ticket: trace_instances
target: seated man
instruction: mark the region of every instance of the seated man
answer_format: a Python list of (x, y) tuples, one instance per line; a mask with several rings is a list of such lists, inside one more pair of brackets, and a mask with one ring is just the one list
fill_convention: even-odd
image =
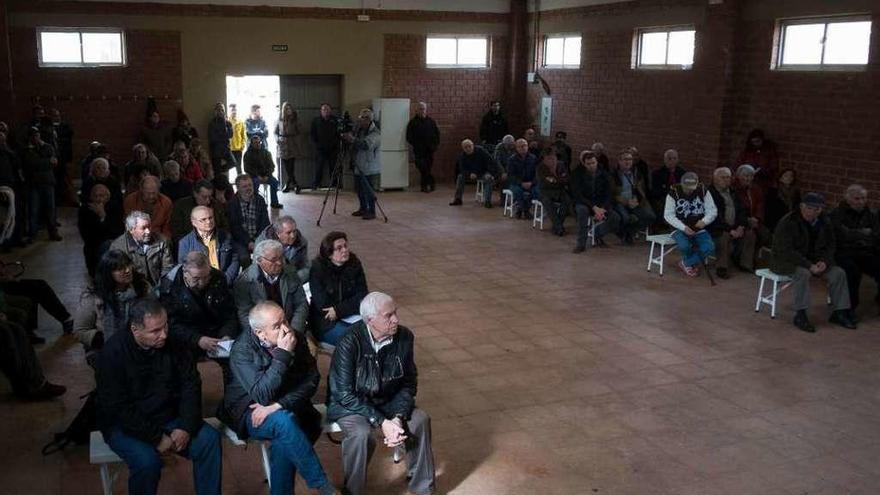
[(696, 173), (688, 172), (682, 176), (681, 184), (673, 186), (666, 198), (664, 219), (674, 230), (672, 236), (676, 242), (682, 258), (678, 265), (688, 277), (696, 277), (699, 273), (699, 265), (705, 262), (709, 256), (714, 255), (714, 245), (711, 237), (706, 227), (714, 221), (717, 215), (717, 209), (711, 195), (700, 182)]
[(270, 474), (272, 495), (288, 495), (293, 493), (295, 475), (298, 470), (309, 487), (327, 495), (340, 493), (328, 479), (312, 446), (321, 435), (321, 416), (310, 402), (317, 390), (320, 378), (316, 362), (310, 353), (304, 335), (290, 328), (281, 307), (272, 301), (261, 301), (249, 311), (247, 329), (236, 339), (230, 355), (231, 375), (226, 381), (223, 408), (224, 421), (236, 431), (240, 438), (252, 438), (271, 441)]
[(537, 199), (537, 196), (533, 190), (537, 166), (537, 157), (529, 152), (529, 145), (526, 140), (521, 138), (515, 142), (516, 149), (516, 153), (509, 158), (508, 163), (508, 188), (512, 191), (514, 204), (514, 214), (516, 218), (527, 218), (528, 202), (531, 198)]
[(578, 232), (576, 245), (573, 252), (580, 253), (585, 250), (589, 232), (588, 220), (592, 217), (595, 224), (594, 237), (597, 246), (606, 246), (602, 238), (609, 232), (616, 231), (621, 217), (611, 208), (611, 199), (610, 181), (607, 174), (598, 168), (598, 161), (594, 153), (588, 149), (581, 153), (578, 165), (572, 170), (570, 186), (571, 194), (574, 201), (578, 224)]
[(211, 208), (203, 206), (196, 206), (192, 211), (190, 218), (192, 230), (180, 240), (178, 247), (178, 259), (183, 260), (189, 252), (194, 251), (205, 253), (212, 267), (224, 273), (228, 284), (232, 286), (238, 276), (240, 266), (237, 254), (233, 248), (230, 234), (215, 227), (215, 217), (214, 212)]
[(270, 188), (271, 207), (277, 209), (284, 208), (279, 202), (277, 198), (279, 182), (273, 175), (275, 170), (275, 165), (272, 156), (268, 150), (264, 149), (260, 136), (255, 134), (250, 139), (248, 148), (244, 155), (243, 161), (245, 173), (249, 175), (253, 178), (253, 187), (258, 190), (259, 186), (263, 184), (268, 184)]
[(169, 272), (173, 266), (172, 248), (168, 240), (163, 238), (161, 234), (153, 232), (150, 215), (140, 211), (132, 211), (125, 219), (126, 232), (111, 243), (109, 249), (125, 252), (133, 261), (135, 270), (143, 275), (151, 286), (157, 286), (163, 276)]
[(281, 216), (276, 219), (262, 231), (256, 241), (258, 243), (267, 239), (277, 240), (282, 244), (285, 262), (296, 269), (297, 276), (305, 283), (309, 280), (311, 261), (308, 256), (308, 241), (298, 229), (296, 222), (291, 216)]
[[(844, 200), (830, 215), (835, 231), (836, 248), (835, 257), (838, 264), (846, 273), (852, 310), (858, 307), (860, 300), (859, 291), (862, 275), (866, 274), (880, 284), (880, 217), (867, 206), (867, 190), (862, 186), (855, 184), (847, 188)], [(880, 289), (874, 301), (880, 302)]]
[(197, 206), (204, 206), (210, 208), (214, 211), (214, 222), (219, 230), (229, 231), (229, 223), (225, 207), (214, 198), (214, 187), (210, 180), (199, 180), (194, 185), (192, 194), (175, 202), (171, 218), (171, 229), (173, 233), (173, 241), (178, 244), (181, 238), (191, 232), (191, 223), (190, 216), (193, 209)]
[(168, 240), (172, 238), (171, 229), (172, 203), (170, 199), (159, 192), (160, 186), (159, 178), (153, 176), (146, 176), (141, 180), (139, 189), (126, 195), (123, 202), (124, 214), (128, 215), (133, 211), (141, 211), (150, 215), (152, 231), (159, 233)]
[(735, 191), (748, 214), (747, 223), (739, 260), (741, 266), (748, 271), (755, 271), (755, 256), (760, 247), (768, 245), (771, 241), (771, 231), (764, 225), (765, 209), (764, 191), (758, 186), (753, 184), (756, 170), (751, 165), (743, 164), (736, 169), (736, 178)]
[(794, 304), (796, 312), (793, 323), (800, 330), (811, 333), (817, 331), (806, 314), (810, 304), (809, 284), (812, 277), (821, 277), (827, 282), (832, 311), (829, 322), (851, 329), (856, 329), (857, 325), (852, 315), (845, 271), (834, 264), (835, 258), (835, 242), (833, 228), (829, 219), (822, 213), (825, 205), (824, 197), (817, 193), (812, 192), (804, 195), (798, 209), (784, 216), (778, 223), (773, 236), (773, 244), (770, 268), (774, 273), (792, 277)]
[(707, 228), (712, 237), (717, 254), (716, 275), (723, 280), (729, 278), (729, 266), (731, 257), (737, 258), (746, 230), (748, 213), (731, 187), (732, 173), (728, 167), (719, 167), (713, 173), (713, 184), (708, 188), (718, 211), (716, 218)]
[(455, 195), (454, 199), (449, 205), (454, 206), (461, 205), (465, 182), (467, 180), (482, 181), (484, 185), (484, 205), (487, 209), (492, 207), (491, 203), (492, 191), (496, 178), (500, 178), (502, 174), (491, 155), (481, 147), (477, 147), (470, 139), (466, 139), (461, 142), (462, 153), (459, 157), (456, 166), (457, 174)]
[(201, 401), (201, 379), (189, 349), (167, 338), (169, 333), (166, 311), (156, 299), (144, 298), (133, 304), (130, 315), (130, 328), (111, 337), (98, 357), (96, 379), (98, 424), (110, 448), (119, 455), (129, 468), (128, 494), (157, 494), (163, 464), (162, 455), (175, 454), (192, 459), (195, 490), (198, 495), (221, 494), (221, 437), (217, 431), (202, 420)]
[(297, 276), (295, 268), (285, 262), (281, 243), (274, 240), (264, 240), (256, 245), (253, 255), (254, 263), (244, 271), (235, 283), (234, 294), (241, 328), (247, 328), (249, 312), (257, 303), (268, 300), (274, 302), (284, 309), (286, 320), (292, 329), (304, 334), (309, 310), (308, 301), (302, 286), (304, 282)]
[[(163, 278), (156, 292), (167, 312), (171, 327), (171, 338), (185, 342), (196, 355), (212, 354), (216, 353), (219, 340), (235, 339), (240, 332), (233, 296), (223, 273), (211, 267), (207, 257), (204, 253), (192, 251), (181, 259), (181, 264), (175, 267)], [(225, 359), (219, 362), (225, 374), (228, 367)]]
[(574, 165), (572, 162), (573, 161), (572, 148), (566, 143), (567, 139), (567, 133), (564, 131), (557, 131), (555, 134), (555, 140), (552, 145), (557, 154), (557, 157), (563, 166), (570, 172)]
[(242, 266), (247, 267), (250, 263), (250, 254), (254, 249), (256, 237), (269, 225), (269, 218), (265, 201), (261, 196), (255, 193), (252, 179), (248, 174), (238, 175), (235, 181), (237, 192), (226, 208), (231, 232), (235, 246), (239, 254)]
[(634, 167), (634, 159), (630, 151), (626, 150), (619, 154), (618, 169), (612, 173), (613, 187), (614, 207), (621, 219), (620, 234), (623, 244), (632, 244), (635, 233), (642, 230), (656, 222), (656, 217), (649, 203), (646, 178), (640, 175)]
[(562, 237), (565, 233), (564, 222), (570, 208), (570, 203), (567, 189), (562, 179), (557, 173), (558, 161), (555, 150), (549, 147), (541, 151), (541, 162), (536, 172), (539, 194), (546, 210), (551, 220), (553, 234)]
[(501, 142), (496, 145), (493, 154), (493, 158), (502, 171), (506, 173), (509, 158), (516, 152), (515, 141), (515, 137), (509, 134), (503, 137)]
[(409, 490), (413, 494), (426, 495), (434, 491), (435, 478), (431, 439), (430, 418), (424, 411), (415, 407), (415, 398), (417, 387), (417, 369), (414, 360), (414, 335), (408, 328), (398, 325), (397, 305), (389, 295), (373, 291), (362, 300), (359, 310), (363, 320), (354, 325), (339, 341), (332, 357), (328, 379), (328, 420), (337, 422), (343, 430), (342, 459), (346, 488), (351, 495), (361, 495), (364, 491), (368, 463), (375, 446), (374, 429), (380, 430), (386, 446), (393, 449), (403, 444), (407, 450)]
[(165, 178), (161, 183), (161, 187), (160, 192), (169, 197), (173, 202), (189, 196), (192, 194), (192, 183), (188, 180), (181, 177), (180, 163), (172, 160), (168, 160), (163, 165), (163, 170)]
[(652, 186), (650, 193), (650, 200), (654, 208), (656, 215), (664, 214), (664, 209), (666, 198), (671, 188), (679, 183), (686, 170), (680, 166), (679, 155), (677, 150), (673, 149), (665, 150), (663, 158), (664, 165), (652, 172), (650, 181)]

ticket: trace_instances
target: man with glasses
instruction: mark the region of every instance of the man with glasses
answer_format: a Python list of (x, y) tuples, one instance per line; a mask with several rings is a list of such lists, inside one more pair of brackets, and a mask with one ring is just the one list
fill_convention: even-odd
[(248, 316), (251, 310), (257, 303), (268, 300), (273, 301), (284, 309), (285, 317), (290, 327), (301, 334), (305, 331), (305, 324), (308, 313), (308, 303), (302, 286), (302, 282), (297, 275), (296, 268), (285, 262), (283, 246), (279, 241), (268, 239), (257, 243), (254, 249), (253, 258), (254, 263), (244, 271), (235, 283), (234, 292), (239, 321), (242, 328), (248, 328)]
[(229, 285), (233, 284), (238, 275), (240, 266), (239, 260), (232, 243), (231, 235), (227, 231), (216, 229), (214, 209), (204, 206), (193, 207), (190, 218), (193, 230), (180, 240), (178, 248), (178, 260), (184, 260), (189, 252), (196, 251), (203, 253), (207, 256), (210, 266), (223, 272)]

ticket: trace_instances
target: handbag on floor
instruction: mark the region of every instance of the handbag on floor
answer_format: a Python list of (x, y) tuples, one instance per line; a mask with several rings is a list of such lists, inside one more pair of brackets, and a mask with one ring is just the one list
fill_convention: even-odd
[(54, 439), (44, 446), (41, 451), (44, 456), (52, 454), (63, 450), (71, 443), (78, 445), (84, 445), (88, 443), (90, 438), (90, 433), (97, 428), (96, 407), (95, 400), (96, 392), (94, 390), (79, 398), (85, 398), (83, 405), (66, 430), (54, 434)]

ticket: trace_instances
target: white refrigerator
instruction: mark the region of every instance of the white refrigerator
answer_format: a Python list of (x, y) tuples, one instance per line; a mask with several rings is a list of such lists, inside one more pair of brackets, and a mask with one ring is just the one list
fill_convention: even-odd
[(410, 99), (404, 98), (375, 98), (372, 103), (374, 118), (379, 124), (381, 131), (380, 157), (381, 161), (381, 189), (400, 189), (409, 187), (409, 152), (406, 140), (406, 128), (410, 118)]

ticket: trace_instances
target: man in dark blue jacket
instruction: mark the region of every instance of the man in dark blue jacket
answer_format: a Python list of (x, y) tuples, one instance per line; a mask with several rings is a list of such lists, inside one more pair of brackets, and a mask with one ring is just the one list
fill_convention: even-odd
[(515, 218), (524, 218), (528, 216), (524, 214), (528, 210), (527, 195), (537, 200), (535, 186), (537, 185), (535, 179), (538, 160), (536, 156), (529, 152), (529, 142), (521, 138), (515, 142), (516, 149), (516, 153), (509, 158), (507, 171), (508, 187), (512, 192), (515, 206)]
[(578, 224), (578, 234), (574, 253), (580, 253), (585, 251), (590, 227), (590, 220), (592, 217), (594, 238), (596, 245), (605, 246), (603, 238), (607, 233), (617, 231), (620, 217), (611, 206), (612, 199), (609, 175), (599, 168), (597, 156), (591, 150), (586, 150), (581, 153), (578, 165), (572, 170), (570, 182), (570, 190), (574, 201)]
[(221, 491), (221, 442), (219, 433), (201, 420), (201, 380), (190, 350), (169, 338), (166, 311), (156, 299), (146, 298), (137, 301), (131, 306), (130, 331), (120, 331), (108, 340), (98, 358), (96, 371), (98, 424), (108, 444), (123, 460), (129, 468), (128, 493), (135, 495), (148, 495), (157, 493), (163, 463), (162, 456), (174, 453), (192, 459), (195, 488), (197, 495), (219, 495)]
[(477, 147), (470, 139), (466, 139), (461, 142), (462, 152), (456, 164), (457, 174), (455, 196), (450, 206), (461, 205), (465, 181), (472, 180), (483, 182), (483, 200), (485, 208), (491, 208), (492, 189), (496, 179), (500, 179), (503, 173), (491, 155), (481, 147)]

